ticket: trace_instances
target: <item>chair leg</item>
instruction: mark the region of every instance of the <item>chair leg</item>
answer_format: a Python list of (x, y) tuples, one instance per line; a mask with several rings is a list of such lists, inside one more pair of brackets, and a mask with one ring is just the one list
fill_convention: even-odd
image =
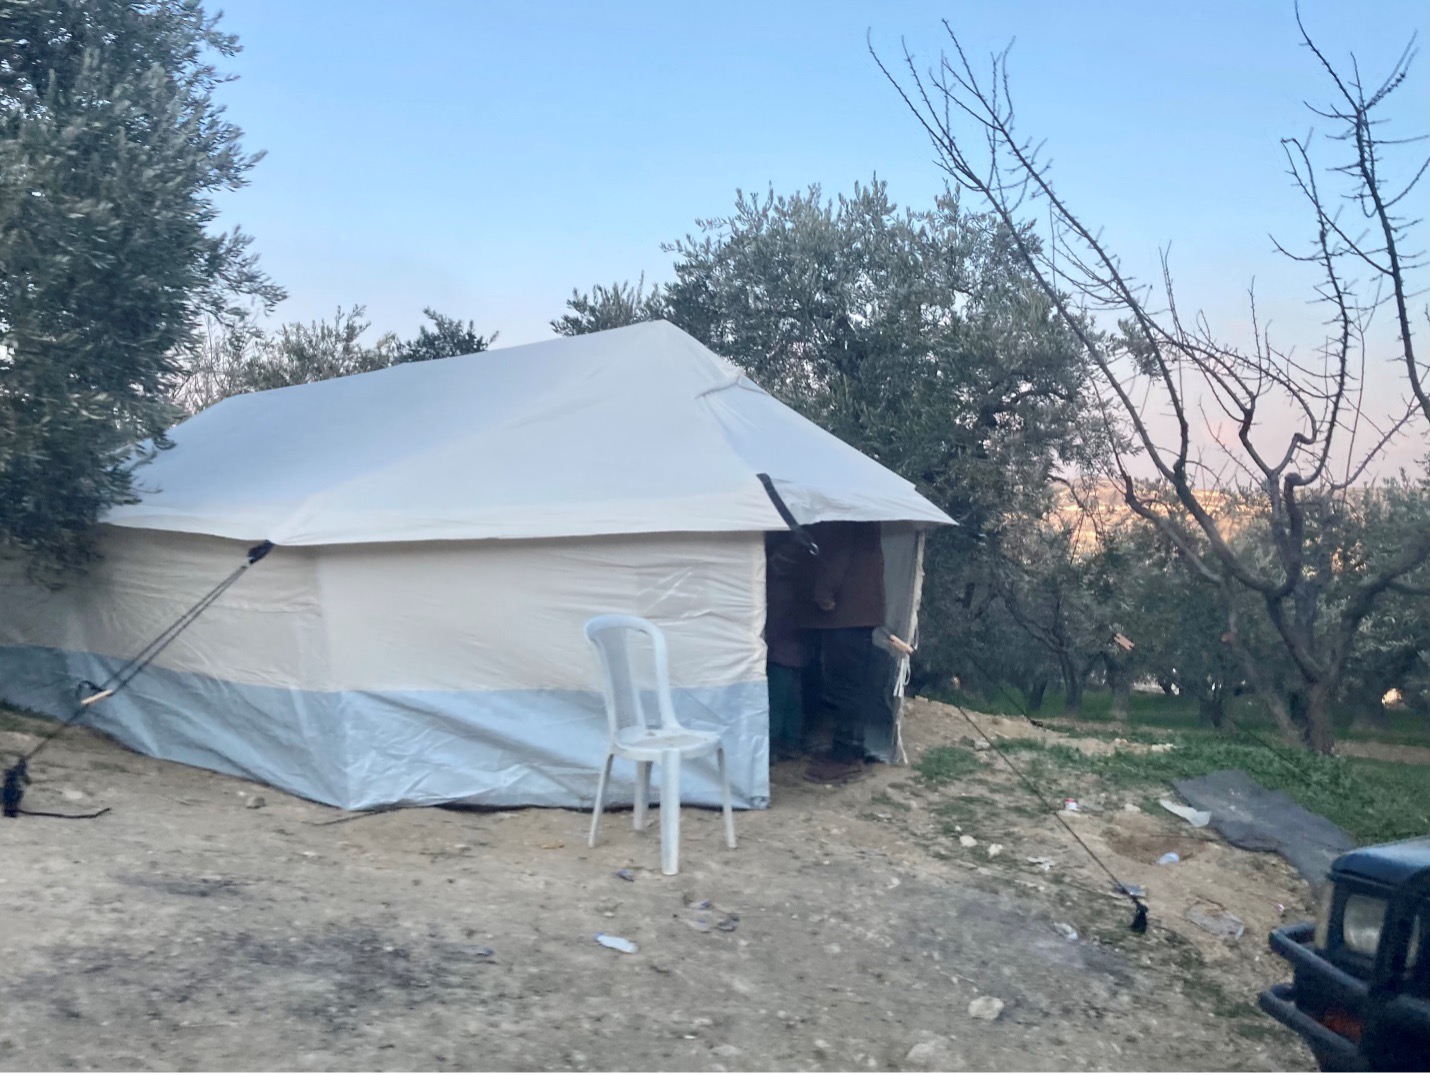
[(661, 762), (662, 774), (662, 792), (660, 800), (661, 852), (662, 873), (668, 875), (678, 874), (680, 827), (680, 755), (678, 751), (670, 750), (663, 753)]
[(717, 758), (722, 787), (724, 824), (726, 837), (727, 847), (731, 849), (736, 849), (736, 841), (733, 818), (732, 800), (723, 747), (719, 747), (717, 751)]
[(650, 790), (651, 762), (639, 762), (637, 766), (637, 772), (635, 796), (633, 814), (633, 828), (637, 831), (643, 831), (646, 827)]
[(588, 846), (592, 848), (596, 846), (599, 824), (605, 796), (614, 758), (614, 754), (608, 753), (599, 779), (588, 841)]

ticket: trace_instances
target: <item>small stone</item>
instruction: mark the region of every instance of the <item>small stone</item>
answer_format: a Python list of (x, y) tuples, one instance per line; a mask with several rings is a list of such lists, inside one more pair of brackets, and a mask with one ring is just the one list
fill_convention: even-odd
[(990, 749), (990, 744), (985, 740), (980, 739), (974, 742), (973, 747), (974, 751), (986, 751)]
[(997, 843), (993, 843), (988, 846), (987, 851), (988, 857), (991, 858), (997, 857), (1004, 850), (1003, 845)]
[(742, 1054), (742, 1050), (733, 1044), (723, 1043), (714, 1047), (712, 1051), (714, 1055), (727, 1059), (737, 1057)]
[(84, 800), (87, 797), (85, 793), (76, 789), (67, 788), (62, 791), (63, 796), (66, 800), (76, 802)]
[(1005, 1005), (1001, 999), (986, 995), (975, 998), (969, 1005), (968, 1013), (971, 1017), (988, 1021), (993, 1021), (998, 1019), (1004, 1009)]
[(1136, 803), (1126, 802), (1123, 806), (1123, 811), (1130, 813), (1142, 813), (1141, 809)]
[(1073, 926), (1065, 922), (1054, 922), (1054, 929), (1069, 941), (1076, 941), (1078, 938), (1078, 932)]
[(256, 795), (249, 799), (246, 805), (246, 809), (260, 809), (266, 807), (266, 799), (260, 795)]
[(698, 1028), (713, 1027), (714, 1021), (711, 1017), (701, 1017), (696, 1017), (691, 1020), (691, 1026)]
[(812, 1044), (814, 1053), (818, 1056), (823, 1057), (827, 1057), (831, 1051), (832, 1048), (829, 1042), (819, 1038), (815, 1038)]
[(959, 1070), (963, 1065), (950, 1055), (948, 1038), (934, 1037), (929, 1040), (921, 1041), (912, 1046), (904, 1056), (904, 1064), (913, 1069), (931, 1071), (944, 1071)]
[(974, 837), (966, 834), (960, 836), (959, 841), (961, 846), (965, 848), (972, 848), (976, 846), (978, 842)]

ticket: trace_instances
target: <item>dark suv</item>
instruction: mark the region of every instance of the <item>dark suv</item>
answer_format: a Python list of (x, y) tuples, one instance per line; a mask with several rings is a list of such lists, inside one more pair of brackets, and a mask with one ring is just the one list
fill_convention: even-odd
[(1317, 922), (1284, 927), (1270, 933), (1270, 948), (1293, 964), (1294, 979), (1259, 994), (1260, 1005), (1266, 1012), (1301, 1035), (1325, 1071), (1418, 1071), (1430, 1068), (1430, 837), (1359, 849), (1340, 856), (1332, 866)]

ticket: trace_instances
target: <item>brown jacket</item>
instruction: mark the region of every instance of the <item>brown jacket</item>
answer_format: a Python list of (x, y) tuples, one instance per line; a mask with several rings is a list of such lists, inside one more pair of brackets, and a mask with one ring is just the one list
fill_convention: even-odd
[(812, 629), (827, 629), (880, 626), (885, 618), (884, 568), (879, 524), (870, 522), (828, 522), (811, 525), (808, 530), (819, 547), (809, 598), (800, 602), (799, 626)]

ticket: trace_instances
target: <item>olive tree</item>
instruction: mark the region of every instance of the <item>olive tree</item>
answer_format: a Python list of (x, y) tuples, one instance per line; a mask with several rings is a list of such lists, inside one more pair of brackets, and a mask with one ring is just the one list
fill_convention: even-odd
[(244, 233), (218, 228), (215, 195), (241, 187), (259, 157), (244, 151), (239, 128), (226, 120), (214, 94), (228, 78), (213, 65), (238, 53), (238, 42), (193, 0), (9, 0), (0, 7), (0, 550), (21, 551), (39, 568), (77, 568), (92, 554), (87, 533), (103, 510), (131, 496), (132, 444), (161, 436), (175, 415), (168, 394), (180, 380), (202, 316), (229, 321), (236, 297), (271, 307), (283, 294), (260, 270)]

